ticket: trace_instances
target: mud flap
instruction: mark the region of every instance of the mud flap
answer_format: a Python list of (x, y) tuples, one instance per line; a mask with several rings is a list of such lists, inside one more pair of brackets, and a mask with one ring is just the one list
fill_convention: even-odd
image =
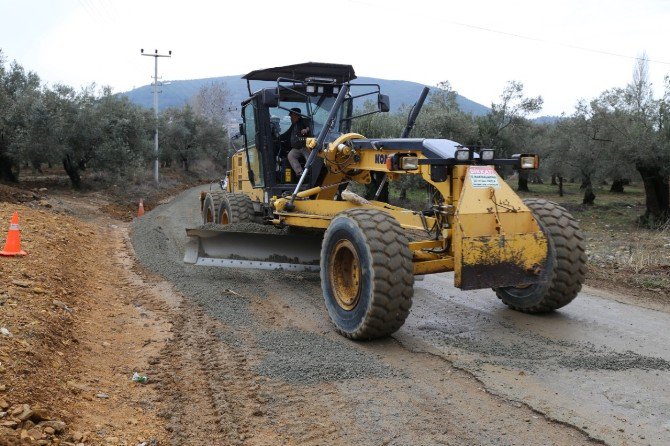
[(297, 271), (319, 271), (321, 242), (322, 237), (314, 235), (284, 235), (213, 230), (207, 229), (187, 229), (186, 233), (189, 238), (185, 251), (183, 262), (202, 266)]
[(463, 290), (505, 287), (511, 286), (520, 287), (546, 281), (546, 270), (548, 250), (548, 241), (531, 212), (518, 195), (502, 180), (492, 166), (468, 166), (465, 175), (455, 216), (455, 222), (453, 234), (455, 285)]
[(460, 288), (465, 290), (511, 286), (523, 286), (541, 282), (544, 278), (546, 261), (547, 239), (540, 232), (535, 234), (518, 234), (510, 236), (499, 236), (463, 237), (462, 242), (462, 252), (460, 270)]

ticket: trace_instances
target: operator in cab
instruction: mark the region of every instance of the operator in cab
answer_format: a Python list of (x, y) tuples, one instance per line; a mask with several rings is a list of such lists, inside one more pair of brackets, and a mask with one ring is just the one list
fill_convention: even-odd
[(287, 131), (281, 134), (280, 138), (282, 147), (290, 148), (287, 156), (290, 164), (297, 176), (302, 175), (303, 169), (299, 161), (300, 156), (308, 157), (309, 153), (304, 144), (304, 138), (310, 135), (310, 129), (309, 125), (301, 115), (301, 109), (296, 107), (290, 109), (289, 116), (291, 121), (291, 125)]

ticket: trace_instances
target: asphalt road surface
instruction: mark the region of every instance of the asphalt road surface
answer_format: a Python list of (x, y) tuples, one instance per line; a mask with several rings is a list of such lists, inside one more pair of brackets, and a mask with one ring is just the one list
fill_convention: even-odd
[(167, 398), (176, 403), (170, 426), (174, 444), (329, 444), (557, 444), (670, 445), (670, 314), (620, 302), (605, 292), (586, 288), (573, 303), (554, 313), (537, 317), (508, 310), (490, 290), (463, 292), (453, 287), (452, 274), (432, 275), (416, 282), (413, 309), (404, 326), (391, 339), (366, 343), (349, 341), (334, 332), (323, 303), (318, 274), (197, 267), (182, 264), (186, 227), (199, 226), (198, 189), (191, 189), (133, 223), (132, 244), (141, 264), (173, 286), (182, 317), (176, 322), (174, 339), (158, 365)]

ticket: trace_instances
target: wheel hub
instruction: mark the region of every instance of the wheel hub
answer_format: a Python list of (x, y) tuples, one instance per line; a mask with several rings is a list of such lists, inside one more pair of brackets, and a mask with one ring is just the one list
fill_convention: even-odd
[(333, 289), (333, 293), (339, 306), (343, 309), (349, 311), (355, 308), (359, 301), (361, 284), (361, 270), (360, 263), (357, 252), (352, 243), (348, 240), (340, 240), (335, 245), (329, 268), (329, 272)]

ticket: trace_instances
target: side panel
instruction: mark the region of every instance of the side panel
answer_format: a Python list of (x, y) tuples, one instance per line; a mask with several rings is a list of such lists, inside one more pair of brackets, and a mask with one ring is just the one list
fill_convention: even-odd
[(241, 150), (232, 155), (232, 167), (230, 172), (230, 176), (228, 184), (228, 192), (237, 193), (243, 193), (249, 196), (254, 201), (263, 201), (263, 188), (254, 188), (249, 179), (247, 159), (245, 150)]

